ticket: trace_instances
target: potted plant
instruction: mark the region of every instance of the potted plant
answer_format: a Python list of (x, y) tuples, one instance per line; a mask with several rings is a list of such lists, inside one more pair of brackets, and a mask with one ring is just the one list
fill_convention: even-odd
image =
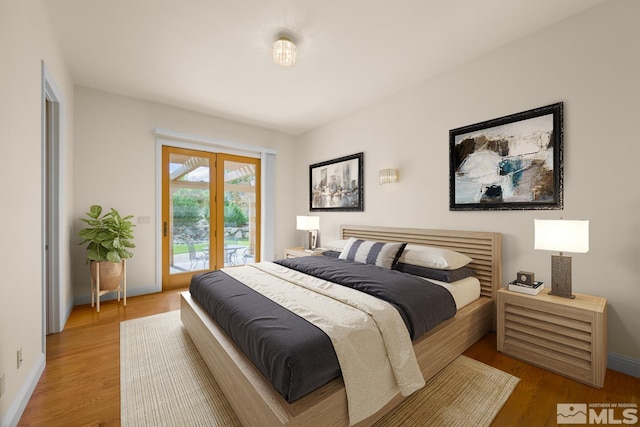
[(98, 205), (93, 205), (86, 214), (87, 218), (80, 218), (89, 226), (79, 231), (79, 235), (83, 240), (80, 245), (87, 244), (87, 260), (90, 264), (91, 274), (95, 283), (98, 279), (96, 275), (96, 263), (99, 263), (100, 281), (100, 290), (114, 290), (118, 288), (123, 277), (124, 265), (123, 260), (134, 256), (128, 249), (136, 247), (132, 242), (134, 225), (130, 220), (134, 215), (123, 217), (113, 208), (108, 212), (102, 215), (103, 209)]

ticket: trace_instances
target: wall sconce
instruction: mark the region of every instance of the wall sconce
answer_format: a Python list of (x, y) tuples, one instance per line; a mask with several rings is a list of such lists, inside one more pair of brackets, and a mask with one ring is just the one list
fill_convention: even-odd
[(302, 230), (307, 231), (307, 237), (305, 240), (305, 249), (313, 251), (316, 249), (317, 237), (317, 232), (319, 229), (319, 216), (297, 216), (297, 230)]
[(399, 169), (382, 169), (379, 173), (379, 184), (395, 183), (399, 182)]
[(550, 295), (554, 295), (569, 298), (576, 298), (572, 293), (572, 258), (569, 256), (563, 256), (563, 251), (579, 253), (587, 253), (589, 250), (589, 220), (541, 220), (535, 219), (534, 224), (535, 244), (534, 246), (536, 250), (544, 250), (559, 251), (559, 255), (552, 255), (552, 279)]

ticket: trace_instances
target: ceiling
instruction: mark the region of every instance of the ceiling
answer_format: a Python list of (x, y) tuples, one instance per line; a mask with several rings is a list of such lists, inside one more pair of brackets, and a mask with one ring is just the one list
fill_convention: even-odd
[[(549, 25), (596, 5), (604, 0), (201, 0), (44, 0), (74, 83), (115, 93), (159, 102), (296, 135), (334, 120)], [(291, 68), (280, 68), (271, 62), (271, 44), (282, 31), (291, 36), (298, 45), (298, 64)]]

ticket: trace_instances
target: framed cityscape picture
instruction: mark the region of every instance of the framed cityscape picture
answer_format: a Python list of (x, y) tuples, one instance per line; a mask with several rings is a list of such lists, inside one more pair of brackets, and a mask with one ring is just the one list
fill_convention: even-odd
[(310, 211), (363, 211), (363, 152), (315, 164), (309, 165), (310, 195)]
[(450, 210), (510, 210), (563, 209), (563, 102), (550, 105), (455, 129), (449, 131), (450, 157)]

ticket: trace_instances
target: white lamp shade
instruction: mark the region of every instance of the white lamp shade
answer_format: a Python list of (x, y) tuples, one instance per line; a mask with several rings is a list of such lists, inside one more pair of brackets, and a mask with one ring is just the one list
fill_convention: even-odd
[(534, 219), (535, 239), (535, 250), (548, 250), (562, 252), (587, 253), (589, 250), (589, 220), (542, 220)]
[(297, 230), (319, 230), (319, 216), (297, 216)]

